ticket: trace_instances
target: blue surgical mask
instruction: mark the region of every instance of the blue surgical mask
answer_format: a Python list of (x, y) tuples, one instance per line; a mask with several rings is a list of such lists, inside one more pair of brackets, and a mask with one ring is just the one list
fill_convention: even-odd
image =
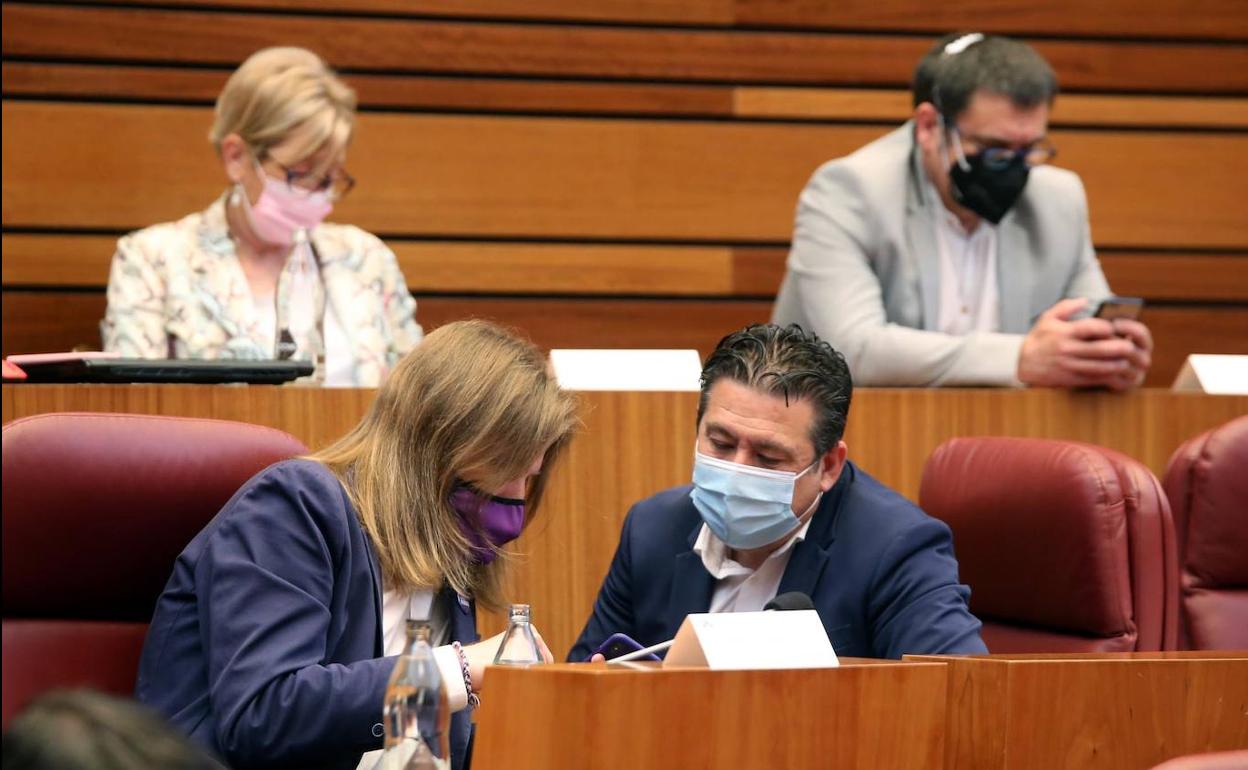
[[(757, 548), (776, 541), (797, 528), (800, 519), (792, 509), (796, 480), (818, 465), (818, 460), (800, 473), (770, 470), (719, 459), (702, 454), (695, 449), (692, 500), (704, 522), (717, 537), (730, 547), (737, 549)], [(818, 504), (821, 493), (806, 511)]]

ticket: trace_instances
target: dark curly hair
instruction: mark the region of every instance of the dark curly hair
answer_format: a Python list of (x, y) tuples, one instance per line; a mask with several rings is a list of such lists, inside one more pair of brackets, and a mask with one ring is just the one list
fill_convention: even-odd
[(852, 379), (844, 357), (827, 343), (798, 325), (754, 324), (724, 337), (704, 363), (701, 376), (701, 393), (697, 417), (699, 425), (706, 409), (711, 388), (720, 378), (727, 378), (763, 392), (783, 396), (787, 404), (792, 399), (810, 398), (816, 412), (816, 419), (811, 429), (811, 441), (820, 456), (836, 445), (844, 434), (853, 388)]

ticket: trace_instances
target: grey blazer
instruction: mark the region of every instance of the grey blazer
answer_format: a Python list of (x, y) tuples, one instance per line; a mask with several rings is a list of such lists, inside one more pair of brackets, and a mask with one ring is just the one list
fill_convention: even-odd
[(940, 290), (939, 250), (935, 238), (935, 215), (943, 204), (924, 179), (912, 132), (910, 122), (848, 156), (825, 163), (814, 174), (799, 199), (787, 271), (773, 311), (774, 323), (797, 323), (818, 334), (846, 356), (855, 384), (876, 386), (1017, 385), (1016, 368), (1023, 337), (1037, 317), (1061, 298), (1074, 297), (1104, 298), (1110, 292), (1091, 244), (1085, 191), (1076, 173), (1049, 166), (1033, 168), (1023, 195), (998, 226), (997, 274), (1001, 331), (957, 336), (935, 331)]

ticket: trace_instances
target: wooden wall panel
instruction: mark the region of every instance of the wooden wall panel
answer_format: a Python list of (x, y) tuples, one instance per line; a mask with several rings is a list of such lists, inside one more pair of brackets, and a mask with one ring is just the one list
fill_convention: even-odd
[[(551, 294), (557, 295), (732, 296), (771, 298), (779, 291), (788, 247), (727, 247), (542, 243), (417, 241), (391, 239), (390, 243), (413, 293), (524, 295)], [(1201, 253), (1103, 251), (1098, 255), (1112, 289), (1118, 294), (1167, 301), (1207, 301), (1248, 303), (1248, 254), (1239, 252)], [(3, 284), (7, 287), (105, 287), (116, 238), (111, 235), (8, 233), (3, 236)]]
[[(311, 47), (343, 70), (383, 70), (416, 73), (436, 72), (719, 82), (890, 85), (908, 84), (915, 63), (931, 44), (931, 38), (905, 35), (772, 32), (522, 24), (339, 17), (329, 23), (317, 16), (214, 13), (181, 10), (63, 7), (6, 3), (3, 7), (3, 46), (7, 56), (111, 61), (123, 50), (131, 60), (233, 65), (260, 47), (281, 43)], [(1124, 41), (1044, 40), (1035, 45), (1051, 61), (1066, 89), (1236, 94), (1248, 91), (1248, 46)]]
[(395, 250), (408, 284), (414, 292), (485, 293), (502, 294), (568, 294), (694, 296), (734, 296), (734, 251), (725, 247), (612, 246), (587, 244), (423, 243), (395, 243)]
[[(1054, 127), (1076, 126), (1203, 128), (1248, 128), (1248, 100), (1239, 98), (1116, 95), (1074, 93), (1061, 95), (1055, 102), (1049, 124)], [(821, 120), (862, 120), (900, 123), (910, 118), (913, 111), (910, 89), (870, 89), (743, 86), (733, 89), (733, 112), (738, 117)]]
[[(884, 133), (886, 127), (372, 114), (364, 115), (348, 164), (362, 184), (339, 208), (339, 217), (381, 234), (785, 242), (790, 237), (794, 202), (810, 174), (823, 160), (847, 153)], [(4, 102), (3, 222), (6, 227), (71, 227), (126, 229), (175, 218), (205, 206), (223, 185), (210, 148), (202, 138), (211, 118), (207, 108)], [(1162, 132), (1053, 131), (1060, 163), (1081, 173), (1089, 192), (1094, 239), (1099, 246), (1242, 248), (1248, 245), (1248, 219), (1241, 204), (1248, 196), (1248, 134), (1191, 133), (1179, 144)], [(79, 141), (83, 125), (92, 125), (92, 142)]]
[[(993, 0), (963, 0), (935, 5), (921, 0), (855, 0), (836, 2), (825, 0), (583, 0), (572, 4), (558, 0), (175, 0), (132, 0), (135, 4), (331, 11), (357, 13), (444, 15), (641, 23), (733, 24), (737, 26), (778, 26), (811, 29), (858, 29), (901, 30), (938, 35), (950, 30), (969, 29), (1008, 34), (1035, 34), (1114, 37), (1248, 39), (1248, 24), (1238, 0), (1154, 1), (1142, 7), (1136, 0), (1104, 0), (1093, 5), (1077, 0), (1054, 0), (1041, 4), (1026, 4)], [(84, 0), (88, 2), (111, 2), (115, 0)]]
[[(749, 324), (770, 320), (771, 300), (656, 299), (627, 297), (582, 298), (553, 296), (531, 297), (418, 296), (417, 318), (427, 330), (452, 320), (473, 317), (489, 318), (519, 330), (543, 348), (695, 348), (705, 357), (723, 335)], [(75, 348), (98, 349), (100, 342), (98, 325), (106, 307), (103, 292), (41, 292), (5, 290), (3, 294), (3, 355)], [(1155, 337), (1154, 361), (1145, 384), (1152, 387), (1169, 387), (1188, 353), (1248, 354), (1248, 310), (1241, 307), (1160, 307), (1146, 307), (1142, 317)]]
[[(763, 119), (833, 122), (850, 121), (900, 124), (912, 115), (909, 89), (825, 88), (559, 81), (551, 80), (367, 74), (355, 73), (344, 77), (356, 90), (363, 108), (412, 109), (483, 112), (554, 113), (569, 115), (621, 115)], [(4, 62), (3, 69), (4, 95), (37, 98), (75, 98), (213, 104), (230, 71), (226, 68), (194, 69), (166, 66), (109, 65), (33, 62)], [(1050, 122), (1053, 127), (1114, 127), (1248, 129), (1248, 100), (1230, 97), (1189, 97), (1087, 94), (1063, 94), (1057, 101)]]
[[(362, 108), (434, 109), (452, 111), (729, 117), (733, 115), (733, 90), (732, 86), (654, 84), (434, 76), (367, 74), (353, 73), (344, 78), (356, 91)], [(227, 68), (195, 69), (162, 66), (98, 65), (33, 62), (6, 62), (3, 66), (4, 94), (12, 96), (130, 100), (178, 103), (214, 103), (230, 72)]]
[[(476, 317), (490, 319), (521, 331), (544, 349), (609, 347), (632, 348), (695, 348), (705, 356), (725, 334), (751, 323), (768, 321), (771, 304), (768, 300), (682, 300), (630, 298), (589, 299), (549, 297), (535, 298), (418, 296), (417, 318), (427, 330), (453, 320)], [(3, 355), (75, 348), (99, 349), (99, 324), (107, 304), (103, 292), (37, 292), (6, 290), (3, 294)]]
[[(1059, 150), (1057, 164), (1080, 172), (1088, 194), (1093, 240), (1098, 244), (1150, 247), (1165, 246), (1242, 247), (1248, 243), (1248, 208), (1238, 204), (1205, 208), (1217, 198), (1229, 202), (1248, 200), (1248, 133), (1226, 134), (1185, 134), (1182, 141), (1162, 132), (1117, 133), (1086, 131), (1055, 131), (1050, 134)], [(1220, 169), (1217, 181), (1195, 170), (1200, 166)], [(1187, 235), (1180, 244), (1173, 236), (1179, 229)]]
[(99, 328), (107, 303), (103, 292), (37, 292), (4, 290), (0, 306), (2, 340), (0, 355), (5, 356), (16, 353), (51, 352), (77, 349), (98, 350), (102, 344)]
[[(1242, 652), (1191, 652), (993, 656), (983, 657), (906, 656), (906, 660), (949, 663), (948, 720), (945, 767), (984, 770), (1044, 770), (1060, 767), (1072, 770), (1129, 770), (1157, 767), (1173, 757), (1242, 748), (1248, 744), (1248, 723), (1239, 704), (1248, 701), (1248, 657)], [(1229, 769), (1243, 762), (1217, 763)]]
[(903, 30), (941, 34), (953, 30), (976, 30), (1014, 35), (1039, 35), (1172, 38), (1177, 37), (1217, 38), (1243, 41), (1248, 38), (1248, 22), (1242, 5), (1233, 0), (1200, 0), (1190, 3), (1125, 0), (1102, 0), (1093, 4), (1078, 0), (1052, 0), (1042, 3), (1020, 3), (1007, 0), (964, 0), (936, 4), (917, 0), (736, 0), (737, 23), (809, 27)]
[(1150, 300), (1205, 301), (1248, 303), (1248, 253), (1205, 253), (1185, 254), (1163, 253), (1113, 252), (1102, 251), (1098, 256), (1107, 279), (1114, 292), (1121, 295), (1145, 297)]
[(426, 297), (418, 300), (418, 318), (431, 329), (448, 321), (469, 317), (488, 318), (522, 331), (542, 348), (695, 348), (703, 356), (707, 355), (724, 335), (750, 324), (769, 321), (771, 301), (728, 300), (690, 301), (635, 299), (532, 299), (444, 297)]
[[(578, 21), (609, 21), (634, 23), (730, 24), (734, 19), (735, 0), (581, 0), (573, 4), (562, 0), (173, 0), (132, 0), (132, 4), (162, 6), (230, 8), (261, 10), (315, 11), (360, 14), (536, 19)], [(108, 3), (114, 0), (86, 0), (87, 3)]]
[(1149, 386), (1160, 387), (1169, 386), (1188, 355), (1194, 353), (1202, 353), (1248, 355), (1248, 308), (1240, 305), (1225, 307), (1210, 306), (1198, 307), (1146, 307), (1140, 318), (1154, 333), (1155, 349), (1153, 355), (1153, 364), (1146, 382)]

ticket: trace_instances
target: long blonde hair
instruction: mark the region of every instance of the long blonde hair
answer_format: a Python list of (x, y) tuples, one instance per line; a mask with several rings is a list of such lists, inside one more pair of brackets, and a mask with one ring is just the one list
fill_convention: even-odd
[(489, 610), (504, 606), (501, 581), (506, 563), (505, 552), (490, 565), (474, 562), (471, 547), (448, 500), (457, 480), (471, 478), (488, 493), (525, 474), (535, 459), (544, 452), (542, 471), (529, 483), (526, 499), (526, 527), (537, 510), (550, 470), (578, 426), (578, 401), (572, 393), (560, 389), (540, 352), (530, 343), (493, 324), (475, 320), (447, 324), (434, 331), (401, 360), (382, 385), (368, 413), (355, 428), (337, 442), (310, 456), (328, 467), (344, 485), (377, 552), (387, 590), (438, 589), (444, 581), (462, 596), (471, 596)]

